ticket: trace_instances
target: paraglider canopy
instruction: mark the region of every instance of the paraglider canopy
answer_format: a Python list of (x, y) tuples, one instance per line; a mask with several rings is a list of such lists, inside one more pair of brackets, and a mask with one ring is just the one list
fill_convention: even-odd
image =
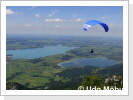
[(100, 21), (96, 20), (91, 20), (87, 22), (83, 25), (85, 26), (83, 28), (86, 32), (89, 28), (90, 27), (94, 25), (99, 24), (104, 28), (105, 32), (108, 32), (109, 28), (108, 28), (107, 24), (104, 23)]

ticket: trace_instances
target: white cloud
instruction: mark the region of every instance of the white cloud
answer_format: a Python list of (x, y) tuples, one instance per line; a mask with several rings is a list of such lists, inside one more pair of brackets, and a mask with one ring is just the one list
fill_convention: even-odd
[(10, 9), (6, 9), (6, 15), (14, 15), (19, 13), (13, 11)]
[(59, 11), (56, 9), (54, 10), (53, 11), (53, 12), (47, 15), (47, 17), (51, 17), (57, 13)]
[(35, 14), (36, 19), (37, 18), (40, 18), (42, 16), (39, 14)]
[(66, 20), (62, 20), (58, 18), (54, 19), (45, 19), (45, 22), (66, 22)]
[(78, 19), (80, 18), (73, 20), (62, 20), (58, 18), (54, 19), (46, 19), (43, 21), (48, 22), (80, 22), (84, 20), (82, 19)]
[(58, 28), (62, 28), (62, 26), (54, 26), (52, 27)]
[(25, 24), (24, 26), (27, 27), (31, 27), (33, 25), (29, 24)]
[(80, 22), (84, 20), (79, 18), (78, 19), (72, 20), (69, 21), (71, 22)]
[(75, 22), (77, 22), (84, 21), (82, 19), (76, 19)]

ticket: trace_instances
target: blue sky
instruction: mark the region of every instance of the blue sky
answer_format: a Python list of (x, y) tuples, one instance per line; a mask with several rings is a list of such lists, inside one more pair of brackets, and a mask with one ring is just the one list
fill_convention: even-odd
[[(7, 6), (6, 9), (6, 24), (7, 30), (6, 28), (7, 33), (14, 34), (53, 34), (51, 35), (60, 34), (64, 35), (69, 34), (77, 35), (102, 36), (109, 36), (122, 37), (123, 35), (123, 7), (121, 6)], [(105, 23), (109, 26), (109, 32), (106, 33), (103, 28), (99, 25), (96, 25), (92, 27), (87, 31), (85, 31), (83, 30), (83, 26), (85, 22), (89, 21), (90, 20), (97, 20), (101, 21)]]

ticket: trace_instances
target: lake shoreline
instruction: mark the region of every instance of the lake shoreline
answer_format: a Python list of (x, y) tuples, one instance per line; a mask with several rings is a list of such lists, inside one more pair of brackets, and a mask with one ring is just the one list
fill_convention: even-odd
[[(96, 66), (98, 65), (92, 65), (94, 64), (90, 65), (92, 64), (88, 65), (84, 65), (84, 62), (82, 66), (79, 65), (81, 64), (77, 65), (74, 65), (74, 67), (71, 63), (72, 66), (65, 66), (65, 64), (78, 61), (79, 60), (85, 60), (83, 59), (88, 60), (86, 59), (91, 60), (99, 59), (100, 60), (101, 58), (101, 62), (103, 60), (108, 61), (110, 61), (115, 64), (106, 65), (109, 66), (111, 66), (117, 64), (119, 64), (119, 62), (112, 60), (107, 59), (109, 58), (103, 57), (102, 56), (100, 57), (86, 58), (81, 58), (73, 59), (69, 61), (67, 61), (56, 64), (62, 68), (71, 68), (80, 67), (91, 66)], [(107, 67), (105, 65), (102, 67)], [(101, 66), (97, 66), (99, 67), (101, 67)], [(77, 62), (78, 63), (81, 61)]]
[(64, 54), (68, 51), (79, 47), (70, 47), (59, 45), (55, 45), (57, 46), (47, 46), (36, 48), (21, 49), (11, 50), (6, 50), (6, 55), (13, 55), (13, 59), (34, 59), (44, 57), (50, 56), (58, 54)]
[(64, 46), (60, 44), (53, 44), (55, 45), (51, 44), (53, 45), (46, 45), (40, 46), (30, 47), (26, 47), (18, 49), (19, 48), (9, 49), (5, 49), (8, 50), (21, 50), (28, 49), (41, 48), (51, 46), (58, 46), (59, 45)]

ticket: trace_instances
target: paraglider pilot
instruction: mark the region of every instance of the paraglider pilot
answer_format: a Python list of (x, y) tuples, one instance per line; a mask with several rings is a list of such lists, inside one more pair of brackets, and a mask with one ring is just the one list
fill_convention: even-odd
[(90, 53), (93, 53), (94, 52), (92, 48), (90, 51)]

